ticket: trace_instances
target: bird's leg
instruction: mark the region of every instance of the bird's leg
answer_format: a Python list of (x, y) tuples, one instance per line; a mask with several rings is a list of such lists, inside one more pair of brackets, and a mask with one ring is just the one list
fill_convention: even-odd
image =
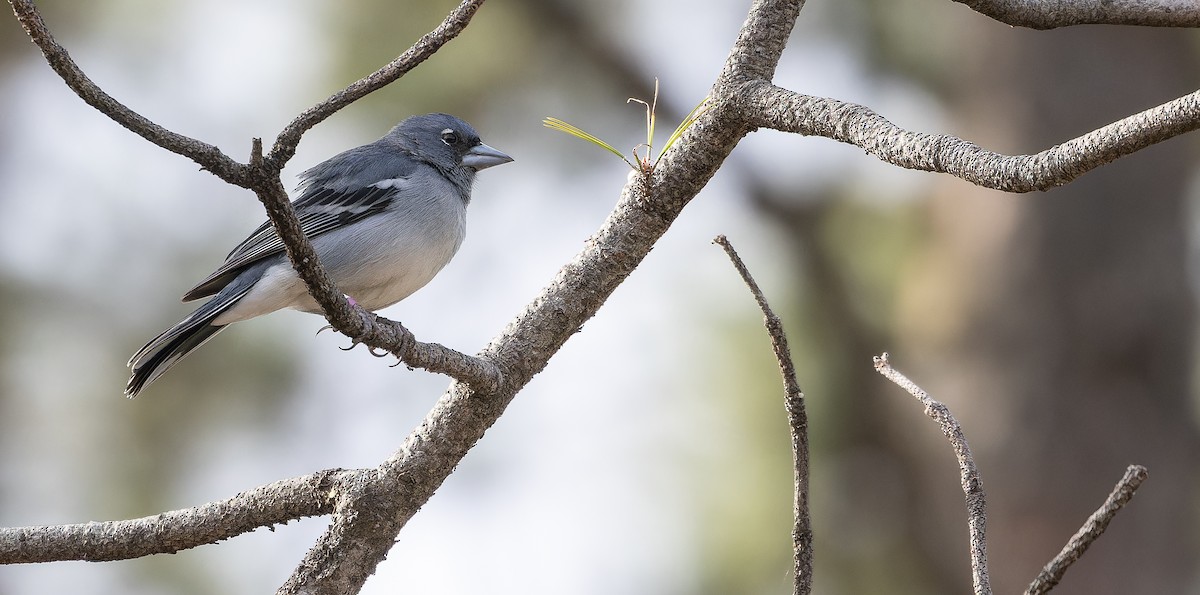
[[(380, 358), (390, 355), (388, 351), (377, 348), (372, 346), (368, 346), (368, 350), (371, 355)], [(338, 347), (344, 351), (349, 351), (362, 342), (360, 339), (352, 338), (351, 343), (348, 347)], [(361, 307), (354, 298), (347, 294), (343, 294), (351, 307)], [(318, 335), (322, 330), (331, 329), (333, 325), (327, 325), (318, 330)]]

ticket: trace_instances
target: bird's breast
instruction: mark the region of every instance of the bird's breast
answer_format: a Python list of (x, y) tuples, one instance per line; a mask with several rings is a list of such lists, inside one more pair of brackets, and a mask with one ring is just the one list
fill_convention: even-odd
[(465, 236), (465, 203), (454, 193), (411, 200), (400, 198), (397, 203), (385, 211), (345, 228), (316, 238), (314, 246), (338, 287), (365, 308), (375, 310), (389, 306), (407, 297), (427, 284), (450, 261), (461, 245)]

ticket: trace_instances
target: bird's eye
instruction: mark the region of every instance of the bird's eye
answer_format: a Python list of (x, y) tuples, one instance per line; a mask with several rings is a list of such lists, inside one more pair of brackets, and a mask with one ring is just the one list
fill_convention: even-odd
[(442, 132), (441, 137), (444, 143), (451, 146), (456, 145), (459, 141), (459, 136), (454, 131), (447, 129)]

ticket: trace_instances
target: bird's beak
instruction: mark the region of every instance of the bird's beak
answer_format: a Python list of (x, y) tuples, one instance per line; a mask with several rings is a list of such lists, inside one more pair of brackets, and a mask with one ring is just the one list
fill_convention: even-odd
[(502, 152), (485, 144), (480, 143), (467, 151), (462, 159), (462, 165), (475, 169), (476, 171), (513, 161), (513, 158)]

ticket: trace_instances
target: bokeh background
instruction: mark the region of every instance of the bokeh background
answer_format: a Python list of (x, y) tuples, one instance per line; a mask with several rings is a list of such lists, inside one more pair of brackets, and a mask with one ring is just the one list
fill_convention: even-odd
[[(1018, 592), (1094, 509), (1131, 462), (1147, 465), (1151, 478), (1092, 551), (1070, 571), (1057, 593), (1197, 593), (1198, 455), (1195, 386), (1197, 136), (1177, 138), (1089, 174), (1064, 189), (1018, 196), (983, 190), (945, 176), (900, 170), (837, 142), (763, 131), (747, 138), (641, 267), (534, 381), (404, 532), (364, 593), (778, 594), (790, 592), (790, 455), (779, 379), (752, 300), (711, 238), (724, 232), (738, 247), (788, 325), (811, 420), (818, 593), (962, 593), (970, 587), (964, 507), (950, 448), (913, 400), (872, 372), (871, 356), (881, 352), (956, 412), (972, 443), (989, 497), (991, 575), (998, 592)], [(0, 18), (0, 524), (7, 526), (131, 518), (224, 498), (250, 487), (324, 468), (374, 466), (396, 448), (448, 384), (443, 377), (391, 367), (328, 332), (316, 316), (287, 312), (236, 326), (195, 354), (134, 402), (122, 398), (128, 354), (191, 310), (176, 299), (264, 218), (256, 199), (131, 134), (87, 107), (54, 76), (12, 17)], [(425, 339), (474, 353), (576, 253), (616, 200), (628, 168), (606, 152), (540, 126), (542, 117), (558, 116), (629, 149), (643, 139), (642, 112), (625, 98), (649, 98), (655, 76), (661, 81), (661, 132), (704, 97), (745, 15), (749, 2), (497, 0), (485, 5), (465, 34), (410, 75), (321, 124), (306, 136), (284, 180), (338, 151), (372, 140), (412, 112), (445, 111), (463, 116), (517, 162), (484, 173), (477, 184), (468, 240), (454, 262), (427, 289), (385, 312)], [(1095, 26), (1040, 33), (1007, 27), (945, 0), (813, 0), (803, 11), (776, 80), (791, 89), (870, 105), (903, 127), (963, 136), (997, 152), (1031, 153), (1198, 88), (1200, 37), (1190, 32)], [(48, 0), (40, 3), (53, 30), (95, 82), (153, 120), (245, 159), (254, 136), (270, 140), (293, 115), (393, 57), (441, 20), (454, 2)], [(174, 555), (105, 564), (67, 563), (0, 568), (0, 594), (264, 593), (280, 585), (327, 522), (312, 518)]]

